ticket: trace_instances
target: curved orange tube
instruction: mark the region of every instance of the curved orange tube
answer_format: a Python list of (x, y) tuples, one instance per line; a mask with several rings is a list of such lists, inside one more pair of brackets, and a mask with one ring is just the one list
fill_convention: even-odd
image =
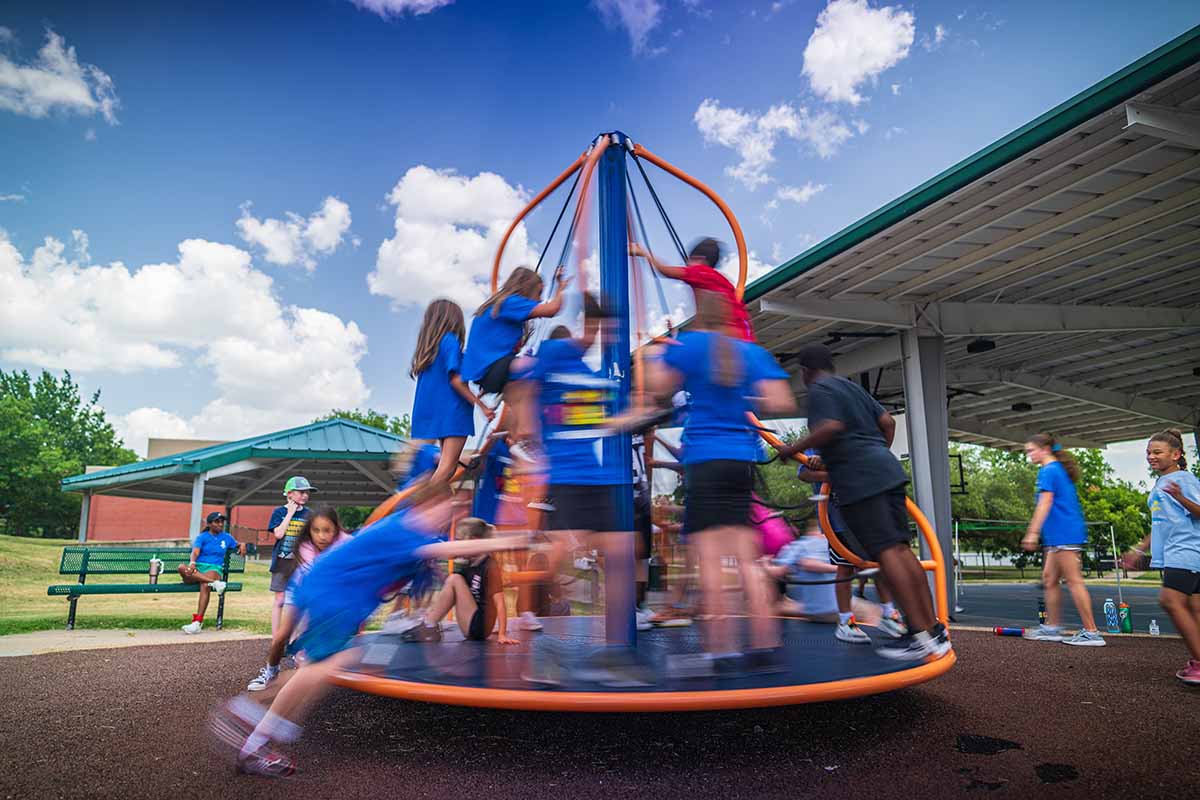
[(497, 291), (499, 284), (498, 280), (501, 260), (509, 238), (519, 223), (538, 205), (559, 186), (578, 170), (585, 160), (587, 153), (580, 155), (572, 164), (544, 189), (536, 195), (514, 219), (503, 236), (494, 259), (491, 281), (491, 290), (493, 294)]
[(580, 180), (580, 188), (575, 215), (575, 228), (576, 258), (578, 291), (587, 291), (587, 282), (583, 267), (586, 261), (589, 238), (587, 232), (587, 213), (590, 207), (591, 197), (589, 193), (590, 183), (599, 159), (611, 142), (611, 136), (605, 135), (598, 138), (595, 146), (587, 157)]
[(641, 144), (635, 144), (633, 152), (635, 156), (643, 158), (703, 193), (719, 208), (729, 224), (733, 233), (738, 253), (739, 263), (739, 274), (736, 286), (736, 293), (738, 300), (742, 299), (746, 282), (748, 265), (748, 255), (745, 240), (741, 227), (729, 206), (710, 188), (702, 182), (647, 150)]

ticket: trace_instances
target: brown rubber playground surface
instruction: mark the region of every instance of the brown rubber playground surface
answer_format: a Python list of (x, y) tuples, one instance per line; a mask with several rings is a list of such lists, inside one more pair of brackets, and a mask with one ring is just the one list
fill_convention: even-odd
[(247, 641), (50, 654), (0, 659), (0, 798), (112, 797), (207, 798), (351, 797), (356, 798), (576, 798), (893, 797), (911, 799), (966, 796), (1007, 797), (1184, 798), (1200, 787), (1200, 689), (1185, 687), (1172, 677), (1185, 659), (1179, 639), (1111, 639), (1108, 648), (1073, 648), (961, 631), (954, 633), (959, 662), (946, 677), (897, 693), (836, 703), (722, 713), (574, 715), (437, 707), (337, 690), (312, 716), (303, 741), (294, 747), (300, 771), (287, 782), (235, 776), (227, 756), (211, 744), (204, 721), (213, 707), (242, 688), (262, 661), (264, 642)]

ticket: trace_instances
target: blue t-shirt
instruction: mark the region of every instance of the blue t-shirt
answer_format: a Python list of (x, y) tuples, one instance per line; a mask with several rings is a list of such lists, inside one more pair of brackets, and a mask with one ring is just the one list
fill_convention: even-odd
[[(836, 497), (831, 493), (827, 502), (827, 509), (830, 526), (836, 534), (845, 532), (847, 528), (842, 518)], [(809, 448), (804, 454), (810, 457), (819, 456), (819, 452), (814, 448)], [(801, 462), (796, 470), (798, 476), (808, 470), (808, 467)], [(814, 485), (814, 492), (818, 491), (819, 487)]]
[(411, 420), (411, 438), (439, 440), (446, 437), (468, 437), (474, 435), (474, 420), (472, 404), (452, 387), (450, 381), (452, 376), (461, 372), (462, 356), (461, 342), (452, 332), (446, 332), (440, 340), (436, 357), (429, 367), (418, 375)]
[(1151, 568), (1173, 568), (1200, 572), (1200, 519), (1191, 516), (1181, 503), (1162, 489), (1168, 483), (1176, 483), (1182, 490), (1185, 498), (1200, 504), (1200, 479), (1186, 470), (1180, 470), (1158, 478), (1147, 499), (1151, 515)]
[(1087, 538), (1087, 531), (1075, 486), (1064, 466), (1057, 461), (1049, 461), (1038, 470), (1035, 500), (1040, 499), (1040, 492), (1050, 492), (1053, 496), (1053, 504), (1043, 525), (1041, 534), (1043, 546), (1083, 545)]
[[(828, 541), (822, 536), (804, 535), (785, 545), (773, 559), (776, 564), (791, 567), (790, 573), (796, 580), (811, 581), (829, 580), (833, 573), (811, 572), (800, 567), (801, 560), (812, 560), (828, 564)], [(812, 615), (838, 613), (835, 584), (827, 584), (813, 585), (794, 585), (791, 590), (803, 607), (804, 613)]]
[(756, 394), (755, 384), (765, 380), (789, 378), (768, 351), (753, 343), (726, 337), (726, 343), (732, 345), (741, 363), (741, 379), (735, 386), (718, 385), (713, 374), (716, 345), (721, 334), (704, 331), (691, 331), (680, 334), (677, 344), (667, 345), (661, 359), (666, 365), (683, 375), (683, 387), (691, 398), (682, 438), (682, 462), (686, 465), (716, 460), (757, 461), (760, 455), (759, 436), (748, 420), (747, 413), (753, 410), (750, 397)]
[(549, 485), (616, 485), (630, 482), (632, 474), (627, 457), (616, 463), (604, 463), (601, 441), (616, 432), (602, 426), (613, 413), (617, 383), (592, 371), (583, 360), (585, 352), (576, 340), (567, 338), (548, 340), (542, 343), (528, 372), (528, 379), (537, 383), (541, 412), (543, 444), (549, 466)]
[(210, 531), (206, 530), (197, 535), (192, 547), (200, 549), (196, 559), (197, 564), (224, 565), (226, 551), (231, 548), (236, 551), (239, 545), (236, 539), (226, 532), (214, 536)]
[(464, 380), (478, 382), (495, 362), (515, 352), (523, 335), (524, 325), (534, 308), (538, 305), (538, 301), (515, 295), (507, 298), (500, 304), (498, 314), (495, 305), (474, 318), (469, 334), (466, 348), (462, 358), (461, 373)]
[(495, 442), (484, 459), (482, 472), (476, 482), (472, 505), (472, 516), (492, 524), (495, 522), (501, 496), (504, 492), (506, 483), (511, 477), (512, 460), (509, 456), (508, 444), (502, 439)]
[[(300, 507), (289, 522), (284, 537), (276, 539), (273, 547), (270, 571), (275, 571), (277, 563), (281, 560), (292, 559), (296, 539), (312, 512), (306, 507)], [(273, 536), (276, 528), (281, 524), (287, 513), (287, 505), (274, 508), (267, 527)]]
[(831, 483), (837, 493), (840, 503), (849, 505), (902, 486), (907, 482), (907, 477), (899, 461), (890, 450), (877, 420), (886, 412), (875, 398), (858, 384), (841, 376), (829, 375), (823, 377), (808, 387), (807, 422), (809, 430), (814, 430), (827, 420), (836, 420), (844, 426), (842, 431), (821, 448), (821, 456), (828, 468)]

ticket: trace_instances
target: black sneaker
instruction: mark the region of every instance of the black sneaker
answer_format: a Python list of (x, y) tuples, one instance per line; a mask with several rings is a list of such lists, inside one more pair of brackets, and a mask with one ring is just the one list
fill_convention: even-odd
[(296, 768), (295, 762), (287, 756), (273, 751), (267, 747), (263, 747), (251, 755), (238, 754), (235, 767), (237, 774), (280, 778), (294, 775)]
[(423, 623), (401, 633), (400, 637), (402, 641), (411, 643), (434, 642), (439, 642), (443, 639), (439, 625), (428, 625)]

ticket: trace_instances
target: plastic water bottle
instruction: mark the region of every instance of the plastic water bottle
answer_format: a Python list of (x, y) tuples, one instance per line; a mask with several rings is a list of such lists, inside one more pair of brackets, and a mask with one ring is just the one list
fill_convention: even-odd
[(1152, 636), (1158, 636), (1160, 633), (1160, 629), (1156, 619), (1152, 619), (1149, 624), (1149, 634)]
[(1103, 607), (1107, 632), (1111, 634), (1116, 634), (1120, 632), (1118, 615), (1116, 606), (1112, 598), (1106, 598)]

